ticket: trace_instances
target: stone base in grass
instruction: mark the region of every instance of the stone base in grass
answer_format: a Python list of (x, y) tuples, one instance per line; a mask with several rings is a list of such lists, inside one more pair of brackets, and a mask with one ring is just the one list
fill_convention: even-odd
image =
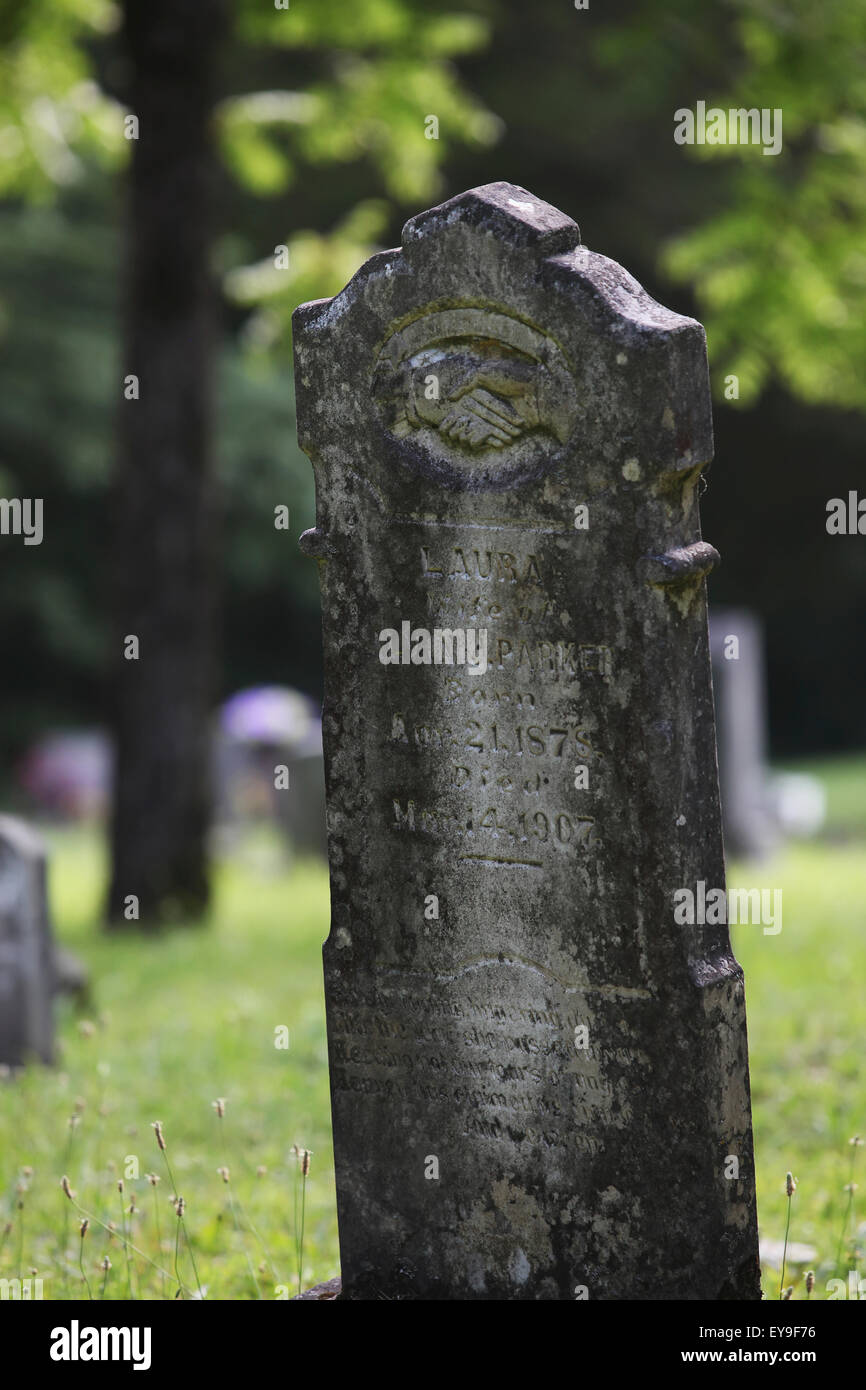
[(337, 1277), (316, 1286), (296, 1297), (292, 1301), (315, 1300), (324, 1301), (332, 1301), (341, 1297), (341, 1277)]

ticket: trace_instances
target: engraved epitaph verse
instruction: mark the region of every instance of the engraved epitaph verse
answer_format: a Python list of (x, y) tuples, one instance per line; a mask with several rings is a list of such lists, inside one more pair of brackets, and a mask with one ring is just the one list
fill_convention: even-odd
[[(344, 1298), (567, 1299), (581, 1285), (592, 1298), (758, 1297), (753, 1167), (742, 977), (723, 929), (674, 926), (672, 892), (700, 878), (724, 885), (707, 649), (704, 577), (716, 554), (700, 537), (696, 484), (713, 451), (701, 326), (659, 307), (619, 266), (580, 247), (574, 223), (524, 190), (498, 183), (463, 195), (408, 222), (401, 249), (375, 256), (335, 300), (300, 307), (294, 320), (299, 433), (317, 474), (317, 525), (302, 544), (320, 563), (326, 691), (324, 716), (332, 922), (323, 953)], [(725, 1157), (734, 1154), (740, 1177), (725, 1177)]]

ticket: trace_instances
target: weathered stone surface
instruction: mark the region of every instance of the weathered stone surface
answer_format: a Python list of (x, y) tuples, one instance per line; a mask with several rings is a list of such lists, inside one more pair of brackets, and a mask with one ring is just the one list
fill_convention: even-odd
[(0, 815), (0, 1062), (10, 1065), (20, 1065), (34, 1058), (50, 1063), (53, 1055), (53, 1026), (51, 1002), (56, 982), (52, 940), (48, 914), (45, 879), (45, 851), (41, 839), (24, 823), (12, 817)]
[[(326, 691), (324, 723), (333, 924), (324, 951), (343, 1298), (535, 1299), (759, 1297), (743, 983), (724, 926), (677, 926), (672, 897), (679, 888), (724, 884), (703, 578), (717, 555), (700, 537), (697, 489), (713, 447), (703, 328), (657, 305), (619, 265), (580, 246), (576, 224), (523, 189), (499, 183), (466, 193), (409, 221), (401, 248), (374, 256), (335, 299), (301, 306), (294, 317), (299, 436), (317, 474), (317, 527), (301, 543), (321, 564)], [(487, 632), (486, 664), (383, 664), (389, 628), (402, 640), (406, 622), (419, 659), (434, 629), (462, 630), (470, 649)]]
[(295, 1297), (292, 1301), (335, 1301), (341, 1298), (341, 1280), (338, 1276), (314, 1287)]

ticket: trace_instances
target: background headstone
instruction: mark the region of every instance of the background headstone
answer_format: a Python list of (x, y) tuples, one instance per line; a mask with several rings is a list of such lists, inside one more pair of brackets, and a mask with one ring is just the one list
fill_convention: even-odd
[[(320, 714), (311, 698), (286, 686), (259, 686), (236, 692), (220, 709), (215, 748), (216, 820), (223, 831), (233, 832), (254, 819), (273, 818), (292, 853), (326, 854), (324, 773)], [(276, 767), (287, 769), (288, 786), (275, 784)]]
[(779, 843), (779, 829), (773, 812), (767, 754), (767, 727), (763, 640), (759, 618), (745, 610), (715, 609), (710, 612), (709, 624), (718, 747), (720, 791), (725, 845), (728, 855), (761, 858)]
[(306, 745), (292, 750), (285, 759), (289, 774), (289, 795), (277, 795), (276, 808), (278, 822), (291, 848), (295, 853), (325, 856), (327, 851), (324, 769), (320, 726)]
[(56, 988), (55, 966), (46, 895), (45, 850), (42, 841), (26, 824), (12, 817), (0, 815), (0, 1062), (10, 1065), (20, 1065), (34, 1058), (51, 1063), (53, 1052), (52, 996)]
[[(323, 714), (332, 910), (324, 957), (343, 1298), (707, 1299), (759, 1297), (753, 1162), (742, 976), (723, 926), (677, 926), (672, 910), (676, 890), (724, 886), (704, 580), (717, 554), (700, 539), (696, 485), (713, 449), (703, 329), (657, 305), (619, 265), (580, 246), (576, 224), (520, 187), (493, 183), (412, 218), (399, 249), (374, 256), (335, 299), (302, 306), (294, 315), (299, 436), (316, 469), (317, 525), (301, 542), (320, 561), (326, 693)], [(487, 637), (487, 667), (381, 662), (383, 632), (448, 630)]]
[(826, 795), (820, 782), (810, 775), (773, 773), (769, 764), (765, 648), (763, 626), (759, 617), (746, 609), (712, 608), (708, 615), (715, 705), (720, 789), (725, 848), (728, 856), (761, 859), (776, 849), (786, 835), (808, 838), (820, 831), (826, 815)]

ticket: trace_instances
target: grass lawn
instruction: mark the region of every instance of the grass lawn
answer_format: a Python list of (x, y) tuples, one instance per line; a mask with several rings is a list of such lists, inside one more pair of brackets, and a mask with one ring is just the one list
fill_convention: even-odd
[[(339, 1269), (327, 1075), (320, 943), (327, 933), (327, 874), (315, 863), (282, 873), (226, 864), (218, 872), (215, 916), (208, 927), (175, 929), (152, 941), (134, 933), (109, 936), (96, 929), (104, 880), (101, 846), (92, 834), (68, 830), (51, 836), (50, 887), (58, 936), (88, 964), (94, 983), (94, 999), (82, 1015), (66, 1003), (60, 1024), (61, 1053), (57, 1070), (34, 1068), (0, 1088), (0, 1188), (6, 1195), (4, 1220), (13, 1220), (0, 1261), (0, 1274), (10, 1278), (37, 1268), (47, 1298), (88, 1297), (78, 1265), (80, 1217), (58, 1185), (65, 1172), (79, 1204), (100, 1221), (131, 1224), (126, 1237), (165, 1272), (165, 1276), (138, 1257), (129, 1272), (120, 1240), (92, 1221), (84, 1241), (84, 1269), (96, 1298), (102, 1290), (104, 1255), (110, 1258), (105, 1297), (129, 1298), (129, 1278), (138, 1297), (174, 1296), (176, 1217), (171, 1200), (172, 1188), (151, 1122), (161, 1121), (200, 1280), (210, 1299), (284, 1298), (298, 1291), (296, 1207), (303, 1178), (292, 1144), (313, 1151), (304, 1196), (303, 1286), (331, 1277)], [(22, 1210), (15, 1210), (15, 1183), (22, 1165), (32, 1167)], [(191, 1262), (181, 1241), (180, 1275), (187, 1290), (198, 1292)], [(226, 1099), (222, 1121), (211, 1104), (216, 1098)], [(145, 1175), (152, 1171), (162, 1176), (155, 1190)], [(64, 1222), (69, 1259), (62, 1260)], [(163, 1248), (156, 1248), (157, 1211)], [(229, 1168), (228, 1186), (217, 1172)], [(134, 1193), (136, 1213), (127, 1212)]]
[[(745, 971), (761, 1239), (784, 1240), (787, 1202), (784, 1179), (790, 1170), (797, 1182), (791, 1213), (790, 1241), (814, 1247), (816, 1253), (792, 1267), (789, 1258), (786, 1285), (794, 1284), (794, 1298), (805, 1296), (802, 1277), (810, 1267), (817, 1277), (813, 1297), (828, 1298), (827, 1281), (846, 1270), (836, 1269), (852, 1158), (856, 1162), (855, 1180), (866, 1178), (866, 1149), (856, 1149), (847, 1142), (858, 1133), (866, 1139), (866, 1067), (863, 1060), (866, 1035), (866, 853), (861, 843), (846, 846), (813, 844), (794, 847), (767, 864), (734, 867), (731, 885), (779, 887), (783, 890), (783, 927), (779, 935), (764, 935), (761, 926), (732, 927), (734, 950)], [(856, 1192), (846, 1231), (849, 1236), (860, 1225), (860, 1248), (866, 1243), (865, 1200)], [(779, 1297), (779, 1270), (764, 1260), (764, 1295)]]
[(821, 780), (827, 795), (827, 812), (823, 835), (826, 840), (844, 841), (858, 838), (866, 846), (866, 755), (840, 755), (829, 758), (803, 760), (785, 765), (784, 771), (807, 773)]
[[(298, 1288), (302, 1176), (292, 1143), (313, 1151), (303, 1193), (303, 1286), (331, 1277), (338, 1269), (320, 946), (328, 930), (327, 871), (315, 862), (280, 868), (265, 843), (256, 848), (260, 863), (239, 859), (219, 867), (214, 918), (205, 928), (177, 928), (154, 940), (132, 934), (106, 935), (96, 929), (105, 873), (100, 843), (91, 831), (65, 830), (51, 833), (50, 886), (58, 937), (88, 963), (95, 995), (83, 1012), (65, 1002), (59, 1018), (61, 1053), (57, 1069), (33, 1068), (0, 1084), (0, 1278), (40, 1276), (45, 1298), (87, 1297), (84, 1274), (95, 1298), (149, 1298), (195, 1296), (199, 1279), (209, 1299), (290, 1297)], [(864, 1181), (866, 1150), (851, 1148), (849, 1138), (866, 1130), (866, 851), (866, 762), (813, 766), (829, 785), (831, 839), (789, 847), (772, 862), (733, 867), (731, 885), (783, 889), (783, 927), (779, 935), (765, 935), (759, 926), (734, 927), (734, 949), (746, 971), (761, 1235), (769, 1243), (763, 1281), (767, 1297), (779, 1297), (778, 1251), (786, 1221), (785, 1173), (796, 1176), (786, 1281), (802, 1299), (805, 1268), (816, 1270), (815, 1298), (828, 1298), (827, 1280), (846, 1271), (836, 1263), (843, 1232), (866, 1243), (866, 1196), (846, 1194), (852, 1159)], [(196, 1270), (171, 1200), (172, 1184), (152, 1126), (161, 1121)], [(79, 1213), (59, 1188), (63, 1173), (91, 1223), (82, 1243)], [(141, 1251), (129, 1261), (112, 1223)], [(222, 1120), (212, 1106), (218, 1097), (226, 1099)], [(162, 1177), (154, 1189), (146, 1174)]]

